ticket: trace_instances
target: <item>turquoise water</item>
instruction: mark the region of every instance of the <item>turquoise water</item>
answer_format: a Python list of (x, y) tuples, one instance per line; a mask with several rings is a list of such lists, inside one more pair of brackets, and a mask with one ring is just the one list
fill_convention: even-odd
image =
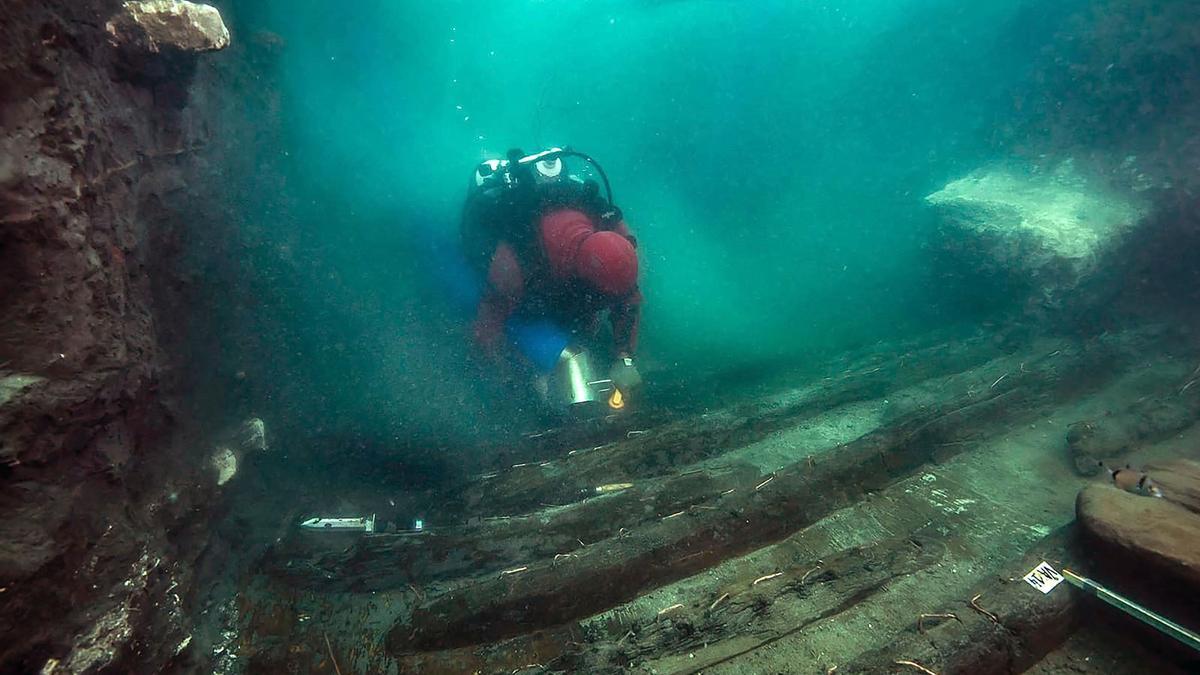
[[(545, 628), (609, 609), (652, 618), (654, 636), (677, 588), (715, 582), (718, 561), (739, 565), (784, 537), (842, 522), (826, 543), (849, 561), (861, 554), (846, 541), (912, 545), (904, 536), (936, 528), (951, 543), (927, 594), (966, 593), (968, 577), (1004, 579), (1024, 571), (992, 569), (1071, 522), (1075, 495), (1100, 473), (1098, 458), (1113, 450), (1136, 461), (1171, 455), (1195, 409), (1184, 394), (1195, 382), (1196, 235), (1194, 119), (1200, 119), (1199, 5), (1141, 0), (1022, 2), (992, 0), (726, 1), (292, 2), (267, 0), (222, 8), (235, 42), (199, 74), (226, 97), (215, 104), (213, 171), (229, 192), (182, 247), (196, 305), (188, 359), (199, 421), (262, 418), (273, 450), (253, 459), (223, 533), (248, 574), (246, 632), (271, 644), (257, 652), (265, 664), (288, 659), (274, 639), (322, 632), (326, 648), (287, 650), (318, 670), (363, 638), (380, 654), (353, 658), (395, 668), (464, 644), (505, 651), (493, 641), (521, 633), (505, 621)], [(490, 362), (471, 342), (478, 283), (464, 264), (459, 227), (475, 167), (484, 160), (564, 145), (588, 153), (603, 166), (637, 243), (644, 307), (637, 361), (646, 387), (625, 413), (579, 421), (538, 403), (531, 369)], [(603, 557), (632, 539), (655, 547), (651, 573), (609, 558), (599, 567), (630, 578), (606, 588), (563, 574), (572, 591), (517, 593), (496, 580), (586, 554)], [(378, 515), (379, 537), (323, 540), (294, 520)], [(695, 546), (717, 551), (701, 568), (682, 565), (705, 551), (676, 550), (671, 526), (724, 516), (724, 497), (738, 509)], [(641, 650), (618, 616), (610, 628), (565, 644), (600, 648)], [(853, 657), (878, 637), (869, 616), (828, 642)], [(685, 600), (710, 616), (722, 597), (712, 588)], [(637, 487), (637, 505), (591, 499)], [(478, 600), (482, 606), (460, 624), (437, 622)], [(1130, 231), (1072, 259), (1111, 227)], [(311, 624), (264, 619), (275, 604)], [(902, 589), (900, 610), (888, 631), (910, 622)], [(809, 603), (802, 575), (789, 602)], [(812, 475), (837, 485), (814, 497)], [(968, 196), (946, 208), (946, 192)], [(714, 482), (689, 488), (686, 476)]]
[(262, 3), (231, 9), (231, 23), (252, 51), (270, 51), (261, 68), (279, 89), (261, 113), (278, 125), (279, 135), (258, 150), (280, 178), (279, 189), (250, 191), (247, 284), (256, 286), (253, 316), (263, 343), (247, 345), (244, 368), (270, 367), (253, 378), (262, 394), (328, 420), (356, 419), (370, 427), (467, 432), (460, 420), (494, 410), (464, 369), (463, 321), (444, 296), (444, 253), (454, 248), (464, 188), (474, 163), (509, 149), (569, 145), (592, 154), (605, 166), (641, 247), (642, 284), (646, 297), (641, 355), (642, 369), (675, 379), (782, 359), (803, 365), (848, 348), (977, 319), (1004, 306), (1003, 293), (986, 293), (927, 261), (938, 242), (924, 196), (994, 156), (1035, 152), (1024, 131), (1044, 120), (1039, 81), (1050, 58), (1041, 53), (1075, 3), (1036, 8), (1010, 2), (918, 2), (767, 2)]

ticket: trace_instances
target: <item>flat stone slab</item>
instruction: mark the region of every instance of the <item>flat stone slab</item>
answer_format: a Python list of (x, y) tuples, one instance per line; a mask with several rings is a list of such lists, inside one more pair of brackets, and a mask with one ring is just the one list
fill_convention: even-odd
[(1050, 301), (1100, 269), (1099, 262), (1122, 244), (1123, 235), (1137, 227), (1146, 215), (1146, 207), (1133, 195), (1122, 194), (1079, 170), (1069, 158), (1050, 171), (1010, 163), (982, 167), (927, 196), (924, 200), (939, 211), (960, 255), (981, 269), (1001, 270), (1030, 282), (1034, 290)]
[(1106, 485), (1091, 485), (1079, 493), (1076, 508), (1079, 521), (1087, 533), (1105, 544), (1129, 564), (1144, 566), (1145, 572), (1168, 574), (1188, 586), (1191, 593), (1200, 592), (1200, 537), (1200, 515), (1169, 499), (1149, 497), (1131, 493)]
[(1039, 242), (1045, 254), (1072, 260), (1094, 259), (1112, 238), (1133, 226), (1145, 213), (1141, 205), (1088, 179), (1075, 170), (1073, 162), (1066, 160), (1050, 173), (1009, 166), (996, 166), (979, 169), (964, 177), (949, 183), (942, 189), (926, 197), (927, 203), (944, 208), (955, 216), (955, 222), (965, 229), (1008, 236), (1024, 236)]

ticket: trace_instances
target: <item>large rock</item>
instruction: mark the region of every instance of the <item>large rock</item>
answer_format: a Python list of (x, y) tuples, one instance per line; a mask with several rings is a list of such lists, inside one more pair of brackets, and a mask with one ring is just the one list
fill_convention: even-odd
[(926, 201), (942, 213), (945, 230), (943, 238), (963, 259), (967, 266), (1000, 273), (1031, 286), (1031, 299), (1057, 306), (1065, 292), (1073, 289), (1096, 270), (1098, 262), (1120, 244), (1123, 235), (1135, 227), (1145, 216), (1148, 208), (1138, 198), (1117, 191), (1077, 170), (1072, 160), (1065, 160), (1051, 171), (1011, 164), (983, 167), (927, 196)]
[(243, 465), (247, 457), (256, 453), (265, 452), (268, 448), (265, 425), (261, 418), (254, 417), (247, 420), (234, 430), (225, 433), (225, 437), (216, 447), (210, 459), (210, 467), (214, 472), (217, 485), (223, 486), (238, 473), (239, 467)]
[(120, 11), (108, 20), (106, 28), (114, 44), (137, 51), (159, 53), (165, 48), (194, 53), (221, 50), (229, 45), (230, 35), (217, 8), (184, 0), (131, 0), (124, 3)]
[(1078, 518), (1085, 531), (1108, 546), (1123, 562), (1146, 574), (1165, 574), (1187, 585), (1192, 593), (1200, 592), (1200, 545), (1200, 516), (1168, 498), (1155, 498), (1129, 493), (1112, 486), (1098, 484), (1087, 487), (1078, 496), (1076, 505)]

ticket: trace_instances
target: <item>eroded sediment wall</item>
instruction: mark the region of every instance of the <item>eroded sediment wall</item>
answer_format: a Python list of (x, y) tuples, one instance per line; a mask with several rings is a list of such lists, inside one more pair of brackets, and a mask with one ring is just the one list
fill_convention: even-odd
[[(112, 0), (5, 1), (0, 13), (0, 247), (0, 670), (7, 672), (73, 672), (141, 669), (130, 664), (162, 664), (187, 642), (181, 611), (191, 572), (179, 562), (202, 544), (194, 530), (210, 487), (200, 449), (178, 440), (168, 404), (159, 396), (169, 361), (158, 344), (158, 328), (172, 318), (156, 314), (153, 289), (170, 288), (171, 232), (178, 230), (173, 204), (187, 191), (196, 154), (208, 141), (206, 118), (191, 103), (189, 88), (203, 52), (220, 47), (216, 38), (176, 49), (161, 34), (153, 52), (126, 42), (147, 37), (136, 24), (122, 24), (125, 37), (110, 29), (128, 4), (153, 5), (173, 12), (185, 3), (123, 3)], [(197, 8), (212, 31), (215, 10)], [(167, 30), (192, 30), (166, 21)]]

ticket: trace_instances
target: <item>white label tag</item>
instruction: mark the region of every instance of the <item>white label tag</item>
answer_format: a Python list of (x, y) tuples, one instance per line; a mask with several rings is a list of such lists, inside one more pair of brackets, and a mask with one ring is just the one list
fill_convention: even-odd
[(1044, 594), (1048, 593), (1064, 580), (1064, 577), (1047, 562), (1043, 561), (1036, 567), (1023, 577), (1026, 582)]

